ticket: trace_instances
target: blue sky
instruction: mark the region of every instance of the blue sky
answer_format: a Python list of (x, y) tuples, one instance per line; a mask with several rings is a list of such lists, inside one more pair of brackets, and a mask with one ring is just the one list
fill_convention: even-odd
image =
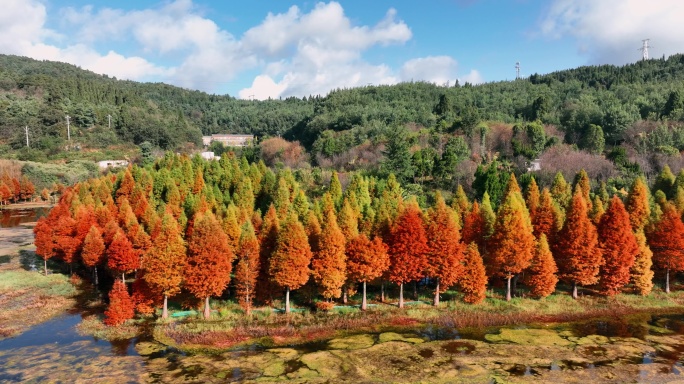
[(676, 53), (684, 47), (684, 0), (662, 0), (647, 2), (640, 0), (438, 0), (423, 1), (393, 0), (319, 2), (315, 1), (139, 0), (0, 0), (3, 11), (0, 15), (0, 52), (72, 63), (95, 72), (141, 81), (161, 81), (188, 88), (245, 98), (257, 99), (324, 94), (335, 88), (422, 80), (442, 84), (467, 81), (475, 83), (513, 79), (515, 62), (521, 61), (521, 74), (545, 73), (587, 64), (622, 64), (639, 60), (641, 39), (651, 38), (651, 57)]

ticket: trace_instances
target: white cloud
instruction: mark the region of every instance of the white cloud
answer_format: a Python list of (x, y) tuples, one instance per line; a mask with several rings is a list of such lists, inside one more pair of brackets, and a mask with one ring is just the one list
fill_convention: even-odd
[[(412, 38), (412, 32), (406, 23), (398, 18), (396, 10), (390, 9), (372, 25), (355, 25), (338, 2), (318, 3), (307, 13), (294, 6), (283, 13), (267, 15), (262, 22), (237, 37), (203, 14), (192, 0), (171, 0), (153, 8), (126, 10), (88, 5), (80, 8), (52, 9), (53, 3), (46, 0), (4, 0), (3, 11), (0, 15), (0, 52), (23, 55), (35, 58), (68, 62), (96, 72), (133, 80), (164, 81), (188, 88), (215, 92), (247, 70), (259, 70), (260, 74), (254, 78), (251, 86), (240, 91), (240, 97), (261, 99), (292, 95), (299, 96), (326, 94), (332, 89), (377, 84), (393, 84), (401, 81), (424, 80), (441, 84), (458, 78), (456, 61), (448, 56), (431, 56), (409, 60), (400, 68), (392, 68), (382, 63), (370, 63), (363, 57), (367, 51), (387, 46), (404, 44)], [(48, 17), (56, 22), (55, 31), (46, 27)], [(481, 81), (478, 73), (474, 71), (463, 78), (470, 78)], [(105, 48), (113, 45), (120, 51)]]
[(53, 44), (48, 44), (48, 40), (63, 40), (63, 36), (45, 27), (47, 13), (46, 8), (42, 3), (34, 0), (7, 0), (3, 5), (3, 11), (0, 15), (0, 28), (3, 32), (0, 36), (0, 52), (28, 56), (33, 58), (67, 62), (75, 64), (98, 73), (103, 73), (127, 79), (143, 79), (153, 76), (168, 74), (169, 70), (155, 65), (140, 57), (125, 57), (117, 53), (110, 51), (106, 55), (102, 55), (86, 45), (76, 44), (59, 47)]
[(684, 3), (680, 0), (662, 0), (647, 2), (640, 0), (556, 0), (549, 8), (540, 25), (541, 33), (553, 38), (572, 36), (578, 39), (578, 50), (589, 55), (591, 62), (621, 64), (638, 60), (641, 54), (637, 50), (641, 45), (641, 39), (650, 38), (654, 47), (651, 51), (651, 57), (656, 56), (669, 55), (679, 52), (684, 44), (684, 24), (680, 21), (684, 12)]
[(412, 59), (403, 64), (401, 71), (401, 78), (403, 81), (422, 80), (442, 85), (448, 82), (453, 83), (457, 78), (457, 70), (458, 66), (456, 60), (449, 56), (427, 56), (429, 57)]

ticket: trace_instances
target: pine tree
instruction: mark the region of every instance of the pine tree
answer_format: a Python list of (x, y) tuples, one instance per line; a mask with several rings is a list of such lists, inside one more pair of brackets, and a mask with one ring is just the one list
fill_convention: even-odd
[(391, 231), (389, 238), (390, 262), (390, 267), (388, 271), (389, 280), (400, 286), (399, 304), (399, 308), (403, 308), (403, 287), (407, 282), (418, 280), (424, 277), (426, 268), (426, 256), (428, 252), (427, 239), (422, 218), (420, 209), (415, 202), (411, 202), (399, 216)]
[(506, 300), (511, 301), (511, 279), (528, 267), (533, 256), (535, 245), (532, 225), (515, 177), (512, 173), (504, 200), (498, 210), (494, 233), (491, 238), (492, 248), (491, 267), (493, 275), (499, 275), (507, 280)]
[(551, 195), (553, 199), (561, 208), (565, 209), (570, 201), (572, 197), (572, 193), (570, 185), (566, 181), (561, 172), (558, 172), (555, 176), (550, 191)]
[(117, 203), (120, 199), (124, 198), (128, 199), (131, 195), (135, 186), (135, 182), (129, 168), (126, 168), (120, 180), (119, 188), (116, 191)]
[(109, 293), (109, 304), (107, 309), (105, 312), (104, 324), (111, 326), (117, 326), (122, 324), (127, 320), (132, 319), (134, 315), (134, 304), (130, 297), (125, 284), (123, 282), (116, 280), (112, 289)]
[(592, 285), (597, 283), (599, 270), (602, 263), (602, 257), (598, 242), (597, 230), (588, 217), (586, 204), (581, 189), (577, 188), (568, 209), (564, 227), (559, 233), (554, 244), (554, 254), (559, 271), (559, 278), (572, 284), (572, 298), (577, 299), (577, 285)]
[(228, 238), (222, 230), (220, 224), (211, 212), (200, 213), (195, 217), (192, 234), (187, 240), (187, 263), (183, 271), (185, 288), (196, 297), (204, 300), (204, 319), (210, 319), (210, 309), (209, 300), (210, 296), (220, 296), (229, 282), (234, 254), (228, 243)]
[(179, 293), (183, 276), (183, 272), (186, 262), (186, 245), (181, 235), (181, 228), (170, 212), (166, 212), (162, 219), (161, 231), (154, 244), (150, 250), (146, 258), (147, 262), (146, 272), (144, 276), (146, 282), (156, 291), (164, 296), (162, 318), (168, 318), (168, 298), (173, 296)]
[(461, 265), (463, 257), (463, 248), (460, 242), (460, 230), (456, 218), (456, 214), (447, 207), (440, 193), (436, 192), (436, 204), (430, 213), (427, 228), (427, 243), (428, 247), (427, 268), (427, 275), (436, 280), (435, 296), (433, 302), (435, 306), (439, 305), (439, 294), (445, 291), (456, 283), (461, 273)]
[(482, 259), (478, 251), (476, 244), (472, 243), (464, 250), (463, 273), (458, 283), (459, 288), (464, 294), (464, 301), (468, 303), (475, 304), (481, 303), (486, 297), (486, 290), (487, 278)]
[(672, 188), (676, 179), (669, 166), (665, 164), (662, 170), (656, 178), (653, 187), (653, 191), (654, 193), (659, 190), (663, 192), (669, 198), (673, 196), (674, 192)]
[(575, 176), (573, 184), (573, 188), (579, 188), (581, 191), (584, 199), (587, 203), (587, 208), (590, 212), (592, 209), (593, 204), (590, 195), (590, 191), (591, 189), (589, 177), (584, 169), (581, 169)]
[(678, 213), (672, 204), (667, 203), (660, 221), (656, 223), (648, 234), (648, 243), (653, 253), (653, 264), (665, 273), (666, 280), (665, 285), (665, 292), (670, 293), (670, 286), (669, 282), (670, 272), (680, 272), (684, 270), (684, 225), (681, 220)]
[(337, 172), (333, 170), (330, 182), (328, 192), (335, 206), (336, 207), (340, 207), (342, 200), (343, 193), (341, 184)]
[(361, 310), (367, 310), (366, 293), (366, 283), (381, 276), (389, 268), (389, 262), (388, 247), (383, 243), (381, 238), (375, 237), (371, 242), (364, 233), (349, 241), (346, 248), (347, 262), (347, 271), (349, 280), (363, 283), (363, 296)]
[(348, 241), (358, 236), (359, 235), (358, 224), (358, 215), (353, 209), (349, 199), (345, 198), (341, 207), (338, 218), (340, 230), (341, 230), (345, 238)]
[(636, 178), (632, 185), (627, 199), (626, 208), (629, 214), (633, 231), (637, 231), (644, 228), (648, 221), (651, 213), (650, 209), (648, 188), (642, 178)]
[(611, 201), (608, 209), (601, 219), (598, 228), (600, 246), (604, 261), (600, 269), (600, 283), (602, 292), (610, 296), (618, 294), (621, 288), (629, 282), (631, 269), (635, 261), (635, 257), (639, 252), (638, 244), (631, 229), (629, 216), (622, 202), (618, 197), (614, 196)]
[(598, 195), (595, 196), (593, 204), (590, 211), (589, 216), (593, 223), (598, 226), (599, 222), (600, 222), (602, 217), (605, 213), (605, 209), (602, 201)]
[(249, 314), (251, 310), (254, 298), (259, 270), (260, 252), (259, 243), (257, 239), (251, 222), (246, 221), (242, 228), (242, 232), (236, 254), (238, 262), (236, 266), (234, 279), (236, 290), (236, 295), (241, 306)]
[(631, 278), (636, 290), (640, 295), (645, 296), (649, 294), (653, 287), (653, 278), (654, 274), (652, 270), (653, 260), (653, 254), (648, 245), (644, 231), (641, 229), (636, 232), (635, 236), (639, 249), (639, 253), (636, 255), (634, 263), (631, 270)]
[(531, 294), (542, 298), (548, 296), (554, 292), (558, 279), (556, 275), (558, 270), (546, 238), (546, 234), (542, 234), (537, 243), (537, 245), (525, 283), (529, 286)]
[(291, 214), (286, 220), (281, 231), (278, 232), (277, 240), (274, 252), (270, 259), (269, 274), (275, 283), (286, 290), (286, 301), (285, 312), (290, 314), (290, 306), (289, 295), (291, 290), (296, 290), (308, 282), (310, 272), (309, 265), (312, 259), (312, 255), (304, 227), (302, 225), (295, 216)]
[(318, 244), (318, 248), (314, 254), (311, 266), (313, 279), (319, 287), (320, 292), (326, 300), (341, 297), (341, 289), (346, 279), (346, 267), (345, 246), (346, 240), (337, 223), (337, 218), (335, 214), (334, 208), (331, 204), (323, 209), (325, 209), (321, 234)]
[(459, 184), (453, 198), (451, 206), (458, 215), (459, 221), (459, 225), (462, 225), (466, 216), (471, 210), (470, 204), (468, 199), (462, 186)]

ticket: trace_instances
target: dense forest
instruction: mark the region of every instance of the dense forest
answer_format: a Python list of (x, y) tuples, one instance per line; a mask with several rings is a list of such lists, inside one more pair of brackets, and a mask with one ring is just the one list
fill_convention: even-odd
[(643, 178), (636, 178), (625, 196), (609, 195), (604, 186), (592, 193), (588, 174), (581, 170), (570, 183), (558, 172), (550, 186), (540, 187), (532, 177), (524, 190), (513, 174), (507, 174), (498, 208), (494, 209), (486, 190), (481, 200), (470, 200), (459, 184), (449, 202), (438, 191), (423, 205), (405, 191), (392, 173), (383, 179), (354, 172), (344, 187), (336, 172), (321, 174), (309, 170), (269, 169), (262, 160), (256, 163), (229, 153), (217, 161), (168, 153), (153, 165), (133, 167), (76, 184), (65, 190), (58, 204), (34, 227), (37, 254), (46, 260), (55, 258), (78, 270), (88, 271), (96, 285), (106, 275), (105, 289), (110, 290), (106, 322), (116, 326), (138, 313), (150, 314), (160, 307), (165, 318), (169, 297), (191, 307), (204, 306), (205, 317), (210, 317), (210, 296), (236, 300), (247, 311), (285, 295), (285, 311), (290, 312), (290, 292), (297, 292), (296, 303), (327, 310), (360, 290), (365, 310), (367, 284), (378, 287), (384, 301), (387, 282), (399, 287), (399, 308), (404, 306), (404, 286), (419, 283), (434, 292), (434, 304), (439, 305), (440, 293), (455, 288), (461, 301), (476, 304), (485, 299), (487, 286), (503, 286), (507, 300), (521, 293), (543, 298), (555, 292), (560, 280), (576, 299), (579, 287), (590, 287), (594, 293), (611, 296), (619, 293), (650, 294), (655, 278), (663, 280), (665, 293), (670, 291), (670, 279), (684, 271), (684, 169), (677, 177), (665, 166), (650, 189)]

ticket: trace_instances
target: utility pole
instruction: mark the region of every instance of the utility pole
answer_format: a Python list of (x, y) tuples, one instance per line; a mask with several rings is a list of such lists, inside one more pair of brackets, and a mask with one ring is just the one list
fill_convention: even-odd
[(29, 141), (28, 126), (25, 126), (26, 145), (28, 148), (29, 146)]
[(649, 58), (649, 54), (648, 50), (650, 46), (649, 47), (649, 43), (650, 39), (645, 39), (643, 40), (642, 41), (642, 47), (637, 50), (643, 51), (642, 52), (642, 60), (648, 60)]
[(67, 130), (68, 140), (70, 143), (70, 116), (68, 115), (66, 115)]
[(520, 62), (516, 62), (515, 68), (516, 70), (516, 80), (519, 79), (520, 79)]
[(107, 116), (108, 118), (108, 128), (111, 129), (111, 115), (108, 114)]

